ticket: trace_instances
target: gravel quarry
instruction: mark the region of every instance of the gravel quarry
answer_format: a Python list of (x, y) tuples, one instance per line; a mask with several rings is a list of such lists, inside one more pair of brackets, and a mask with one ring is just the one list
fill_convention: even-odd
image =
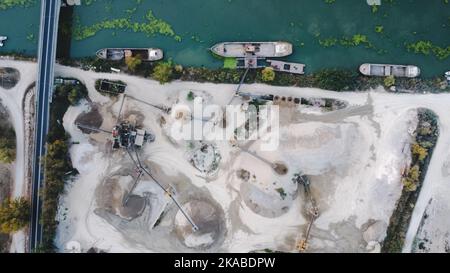
[[(173, 138), (170, 131), (180, 116), (168, 114), (132, 98), (125, 98), (122, 114), (124, 119), (132, 120), (155, 135), (155, 141), (144, 145), (138, 152), (141, 159), (163, 186), (172, 189), (177, 200), (200, 229), (194, 232), (173, 201), (150, 177), (144, 176), (134, 189), (128, 204), (124, 207), (123, 199), (131, 189), (136, 173), (133, 163), (124, 150), (111, 150), (111, 136), (105, 133), (82, 131), (74, 124), (87, 122), (90, 126), (111, 130), (117, 119), (122, 99), (103, 96), (94, 89), (95, 79), (121, 80), (127, 84), (126, 94), (143, 101), (171, 107), (178, 104), (191, 105), (186, 95), (191, 91), (202, 98), (204, 104), (216, 104), (223, 108), (229, 101), (238, 106), (245, 102), (234, 95), (235, 85), (183, 82), (177, 82), (161, 85), (155, 81), (118, 74), (97, 73), (58, 65), (55, 71), (57, 76), (76, 78), (87, 86), (90, 100), (68, 109), (62, 122), (71, 139), (70, 158), (79, 175), (66, 183), (66, 192), (60, 200), (58, 219), (60, 224), (55, 242), (60, 252), (65, 252), (68, 243), (78, 242), (83, 252), (93, 247), (108, 252), (248, 252), (265, 250), (295, 252), (296, 241), (303, 237), (308, 224), (307, 201), (303, 188), (292, 181), (294, 174), (301, 172), (311, 179), (311, 192), (321, 213), (312, 226), (307, 252), (379, 252), (391, 216), (402, 190), (401, 171), (410, 161), (409, 147), (412, 134), (416, 126), (417, 108), (429, 108), (439, 117), (440, 135), (417, 203), (415, 207), (404, 247), (405, 252), (447, 252), (450, 238), (448, 224), (450, 187), (447, 182), (450, 175), (450, 94), (392, 94), (380, 89), (363, 92), (334, 92), (308, 88), (278, 87), (256, 84), (242, 86), (242, 90), (254, 94), (276, 94), (280, 96), (335, 99), (343, 102), (346, 106), (330, 111), (322, 111), (317, 106), (303, 107), (280, 106), (280, 141), (277, 150), (263, 151), (261, 140), (233, 143), (226, 141), (208, 141), (205, 149), (201, 144)], [(218, 131), (226, 129), (213, 119), (205, 121), (184, 109), (182, 117), (186, 126), (194, 123), (215, 124)], [(16, 86), (8, 91), (1, 90), (3, 103), (10, 108), (17, 103), (13, 90), (26, 85), (22, 76)], [(0, 66), (16, 68), (21, 73), (35, 70), (36, 63), (0, 61)], [(14, 118), (17, 114), (11, 113), (15, 126), (23, 126), (23, 119)], [(21, 184), (15, 180), (15, 190), (19, 192)], [(280, 164), (277, 172), (270, 163)], [(220, 154), (220, 160), (215, 160), (214, 154)], [(19, 140), (24, 134), (16, 131)]]
[[(196, 117), (189, 109), (192, 102), (186, 98), (190, 91), (202, 98), (204, 104), (216, 104), (222, 107), (231, 100), (236, 106), (244, 102), (241, 98), (233, 98), (235, 86), (231, 85), (178, 82), (162, 85), (149, 80), (121, 75), (100, 74), (64, 67), (57, 67), (57, 75), (77, 77), (88, 86), (90, 98), (100, 112), (113, 116), (118, 112), (120, 100), (111, 100), (100, 95), (89, 84), (99, 78), (120, 79), (128, 84), (126, 94), (161, 106), (185, 105), (186, 108), (174, 107), (180, 115), (163, 113), (138, 101), (127, 99), (124, 104), (124, 115), (130, 112), (139, 112), (143, 126), (155, 133), (156, 140), (142, 148), (142, 157), (165, 184), (174, 187), (178, 200), (201, 229), (193, 233), (189, 224), (169, 198), (150, 181), (142, 181), (134, 193), (149, 200), (141, 215), (130, 221), (120, 217), (120, 213), (106, 213), (104, 208), (99, 208), (97, 198), (87, 196), (91, 204), (82, 209), (77, 206), (78, 195), (96, 187), (87, 181), (98, 181), (126, 162), (126, 155), (118, 151), (111, 154), (101, 151), (109, 136), (101, 143), (76, 129), (72, 122), (90, 107), (88, 102), (69, 109), (64, 119), (65, 128), (80, 145), (72, 146), (71, 154), (74, 165), (81, 173), (62, 201), (62, 206), (67, 206), (72, 219), (85, 219), (80, 222), (61, 222), (57, 242), (63, 251), (65, 242), (76, 240), (86, 249), (94, 246), (112, 252), (194, 252), (247, 252), (267, 249), (294, 253), (296, 241), (304, 235), (309, 218), (306, 212), (306, 199), (302, 187), (292, 182), (293, 174), (301, 172), (311, 178), (311, 191), (317, 201), (320, 213), (311, 230), (308, 252), (379, 252), (391, 215), (402, 190), (401, 170), (409, 161), (409, 146), (416, 124), (417, 108), (426, 107), (436, 112), (440, 118), (441, 134), (437, 148), (450, 144), (445, 138), (448, 123), (446, 102), (450, 101), (450, 95), (410, 95), (392, 94), (379, 90), (340, 93), (311, 89), (274, 87), (255, 84), (242, 86), (248, 93), (313, 98), (326, 98), (342, 101), (343, 106), (331, 111), (323, 111), (316, 106), (304, 107), (280, 106), (280, 146), (274, 151), (261, 151), (259, 140), (240, 143), (241, 149), (227, 141), (215, 141), (202, 149), (202, 144), (171, 138), (170, 126), (180, 119), (184, 127), (200, 121), (204, 116)], [(448, 152), (435, 152), (430, 167), (424, 186), (424, 196), (434, 195), (432, 189), (446, 177), (430, 170), (442, 165), (435, 159)], [(205, 174), (205, 169), (212, 164), (213, 146), (220, 155), (217, 174), (210, 177)], [(411, 222), (411, 231), (418, 228), (416, 221), (423, 213), (421, 196)], [(283, 171), (278, 173), (272, 166), (279, 163)], [(413, 239), (407, 237), (407, 246)], [(152, 240), (157, 237), (158, 244)]]

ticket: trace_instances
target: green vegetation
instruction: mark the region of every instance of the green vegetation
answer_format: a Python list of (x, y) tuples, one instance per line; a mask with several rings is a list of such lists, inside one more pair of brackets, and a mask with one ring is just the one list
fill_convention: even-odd
[(237, 59), (235, 58), (224, 58), (224, 66), (222, 67), (226, 68), (231, 69), (236, 69), (237, 65)]
[(411, 146), (412, 161), (410, 166), (404, 174), (402, 178), (403, 188), (401, 196), (398, 201), (395, 209), (391, 217), (387, 231), (387, 235), (382, 245), (381, 251), (389, 253), (396, 252), (401, 252), (414, 207), (419, 196), (421, 187), (424, 180), (431, 157), (438, 138), (438, 129), (437, 116), (431, 111), (424, 109), (419, 109), (418, 116), (419, 120), (414, 138), (414, 142)]
[[(61, 121), (68, 107), (87, 95), (86, 88), (81, 85), (60, 85), (55, 90), (51, 108), (49, 132), (47, 138), (47, 153), (43, 161), (46, 175), (45, 184), (42, 190), (42, 196), (43, 200), (41, 221), (43, 228), (42, 244), (37, 251), (46, 252), (50, 252), (54, 251), (54, 246), (53, 241), (55, 236), (58, 223), (56, 219), (59, 197), (64, 192), (64, 182), (78, 172), (73, 169), (70, 161), (68, 139), (70, 139), (60, 121)], [(77, 100), (72, 100), (68, 97), (74, 88), (78, 91)]]
[(407, 50), (415, 53), (418, 54), (428, 55), (432, 53), (434, 54), (434, 56), (440, 60), (444, 60), (448, 58), (450, 55), (450, 46), (444, 47), (442, 47), (435, 45), (430, 41), (425, 41), (421, 40), (414, 43), (406, 44), (406, 46)]
[(66, 137), (56, 140), (47, 143), (47, 153), (45, 157), (45, 171), (46, 173), (45, 186), (43, 190), (43, 199), (44, 199), (42, 211), (42, 216), (41, 220), (43, 224), (43, 245), (46, 249), (51, 250), (53, 249), (53, 240), (56, 233), (56, 229), (58, 224), (55, 218), (57, 214), (59, 195), (63, 193), (66, 178), (66, 173), (71, 171), (72, 167), (68, 157), (68, 146), (66, 142)]
[(376, 25), (378, 26), (375, 26), (375, 32), (378, 33), (383, 33), (384, 31), (384, 26), (380, 25)]
[(392, 76), (388, 76), (384, 78), (384, 83), (385, 87), (390, 87), (395, 85), (395, 77), (391, 75)]
[(67, 84), (69, 85), (57, 85), (55, 91), (56, 92), (61, 96), (65, 96), (70, 104), (74, 106), (78, 104), (81, 99), (87, 96), (87, 90), (85, 86), (81, 84), (71, 85)]
[[(411, 147), (411, 151), (413, 156), (415, 160), (422, 161), (428, 156), (428, 153), (427, 148), (423, 147), (419, 144), (418, 143), (414, 143)], [(423, 132), (422, 130), (421, 132)]]
[(342, 37), (339, 39), (335, 37), (330, 37), (323, 39), (319, 39), (319, 44), (324, 47), (332, 47), (338, 45), (338, 44), (344, 47), (354, 47), (358, 46), (363, 45), (367, 48), (375, 48), (369, 40), (367, 36), (362, 34), (355, 34), (350, 37), (346, 37), (346, 36)]
[(139, 65), (141, 65), (142, 61), (141, 55), (140, 57), (139, 55), (134, 57), (129, 57), (125, 58), (125, 63), (130, 71), (134, 72)]
[(195, 98), (195, 96), (193, 92), (191, 91), (190, 90), (187, 96), (187, 100), (189, 101), (193, 101)]
[(368, 47), (373, 47), (371, 43), (369, 41), (367, 36), (362, 34), (356, 34), (349, 38), (347, 37), (342, 37), (344, 38), (340, 39), (340, 44), (343, 46), (348, 46), (346, 47), (354, 46), (365, 45)]
[(285, 192), (286, 191), (282, 188), (276, 188), (278, 189), (274, 189), (280, 194), (280, 197), (284, 200), (287, 195)]
[(266, 82), (270, 82), (274, 81), (275, 77), (275, 73), (274, 69), (270, 67), (266, 67), (261, 71), (262, 77), (262, 81)]
[(347, 90), (351, 89), (354, 83), (356, 75), (351, 71), (346, 70), (330, 69), (324, 69), (314, 74), (314, 86), (322, 89), (338, 91)]
[(418, 182), (420, 175), (420, 170), (418, 165), (414, 165), (414, 167), (410, 168), (404, 178), (402, 178), (402, 182), (404, 186), (404, 190), (411, 192), (416, 191)]
[(178, 41), (181, 41), (181, 37), (175, 34), (172, 28), (168, 23), (161, 19), (156, 18), (150, 9), (145, 16), (146, 22), (141, 23), (137, 22), (132, 22), (130, 18), (118, 18), (109, 20), (105, 20), (94, 24), (90, 26), (84, 26), (80, 25), (79, 18), (76, 19), (76, 21), (73, 32), (74, 38), (76, 40), (82, 40), (94, 36), (98, 32), (102, 30), (109, 29), (117, 29), (130, 30), (136, 32), (144, 33), (148, 36), (154, 36), (155, 34), (159, 34), (171, 37)]
[(36, 0), (1, 0), (0, 3), (0, 10), (4, 10), (15, 7), (28, 7), (33, 6), (36, 2)]
[(15, 199), (5, 200), (0, 207), (0, 233), (13, 233), (18, 231), (23, 228), (28, 224), (30, 216), (30, 207), (29, 203), (26, 199), (22, 198)]
[(377, 13), (379, 8), (378, 5), (371, 5), (372, 14), (373, 13)]
[(330, 47), (334, 46), (338, 43), (338, 39), (336, 38), (330, 37), (332, 38), (327, 38), (322, 40), (322, 39), (319, 40), (319, 44), (324, 47)]
[(155, 66), (152, 74), (151, 75), (152, 78), (158, 81), (162, 84), (169, 82), (173, 73), (173, 69), (171, 60), (167, 62), (160, 62)]
[[(335, 73), (330, 73), (332, 77), (326, 78), (328, 75), (323, 70), (308, 74), (302, 75), (286, 73), (276, 73), (275, 79), (270, 82), (264, 82), (262, 78), (262, 69), (251, 69), (246, 76), (244, 83), (265, 83), (277, 86), (285, 86), (308, 87), (322, 88), (327, 85), (327, 89), (336, 91), (349, 90), (366, 90), (384, 85), (384, 77), (368, 77), (357, 74), (355, 70), (337, 69), (325, 69), (325, 71), (332, 71)], [(182, 68), (181, 66), (177, 69), (177, 65), (172, 65), (174, 69), (167, 69), (171, 75), (168, 80), (176, 80), (202, 82), (221, 83), (238, 84), (245, 70), (243, 69), (213, 69), (202, 67), (188, 67)], [(444, 85), (445, 80), (442, 76), (434, 78), (399, 78), (395, 79), (395, 85), (398, 91), (405, 90), (415, 90), (418, 92), (426, 91), (435, 93), (444, 92), (450, 92), (450, 86)], [(97, 72), (110, 72), (111, 67), (120, 68), (126, 64), (118, 62), (113, 62), (96, 58), (85, 58), (87, 59), (73, 60), (69, 65), (75, 65), (84, 69), (91, 69)], [(152, 77), (155, 69), (160, 63), (143, 62), (134, 72), (127, 70), (123, 71), (137, 76), (146, 77)]]
[(10, 163), (14, 161), (16, 156), (16, 139), (15, 132), (12, 126), (8, 124), (9, 125), (1, 125), (0, 128), (0, 162), (5, 163)]
[[(220, 83), (239, 83), (243, 72), (243, 70), (235, 69), (215, 69), (215, 70), (202, 67), (189, 67), (184, 70), (184, 73), (179, 76), (179, 79), (187, 81), (207, 82)], [(249, 70), (249, 76), (247, 77), (245, 82), (251, 82), (251, 78), (250, 75), (254, 73)]]

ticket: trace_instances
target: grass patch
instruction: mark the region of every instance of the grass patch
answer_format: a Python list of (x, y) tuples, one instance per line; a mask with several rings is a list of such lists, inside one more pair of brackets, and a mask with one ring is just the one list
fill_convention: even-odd
[(237, 65), (237, 59), (235, 58), (224, 58), (224, 63), (223, 68), (228, 69), (236, 69)]

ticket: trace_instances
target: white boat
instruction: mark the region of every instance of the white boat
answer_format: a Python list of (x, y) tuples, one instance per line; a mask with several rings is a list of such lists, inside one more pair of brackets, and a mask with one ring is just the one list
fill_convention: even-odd
[(285, 72), (296, 74), (305, 74), (304, 69), (306, 65), (304, 64), (298, 63), (286, 62), (274, 60), (267, 60), (267, 64), (268, 62), (272, 68), (276, 71)]
[(211, 51), (216, 54), (223, 57), (243, 58), (250, 57), (262, 58), (271, 57), (283, 57), (292, 54), (293, 48), (291, 43), (285, 42), (225, 42), (223, 43), (219, 43), (211, 47)]
[(118, 61), (124, 59), (128, 57), (135, 57), (139, 56), (143, 61), (154, 61), (159, 60), (163, 58), (163, 50), (156, 48), (106, 48), (98, 50), (96, 54), (98, 58), (103, 59)]
[(0, 47), (3, 47), (4, 43), (3, 42), (7, 40), (7, 36), (0, 36)]
[(421, 71), (417, 66), (409, 65), (402, 65), (380, 64), (371, 64), (367, 63), (360, 66), (359, 70), (363, 75), (370, 76), (385, 76), (404, 77), (413, 78), (419, 76)]

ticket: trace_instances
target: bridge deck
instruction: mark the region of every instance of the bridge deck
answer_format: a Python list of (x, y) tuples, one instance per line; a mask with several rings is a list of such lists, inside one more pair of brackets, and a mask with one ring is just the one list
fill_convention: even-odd
[(36, 248), (40, 245), (42, 238), (42, 226), (40, 223), (40, 218), (42, 206), (42, 201), (39, 194), (40, 189), (44, 186), (43, 180), (45, 179), (44, 166), (41, 162), (45, 156), (46, 150), (46, 143), (50, 114), (50, 107), (54, 78), (54, 70), (59, 13), (59, 9), (61, 5), (61, 0), (47, 0), (41, 2), (41, 14), (38, 59), (38, 74), (36, 86), (36, 107), (35, 148), (34, 155), (32, 183), (32, 214), (30, 228), (30, 236), (29, 240), (30, 246), (30, 251)]

